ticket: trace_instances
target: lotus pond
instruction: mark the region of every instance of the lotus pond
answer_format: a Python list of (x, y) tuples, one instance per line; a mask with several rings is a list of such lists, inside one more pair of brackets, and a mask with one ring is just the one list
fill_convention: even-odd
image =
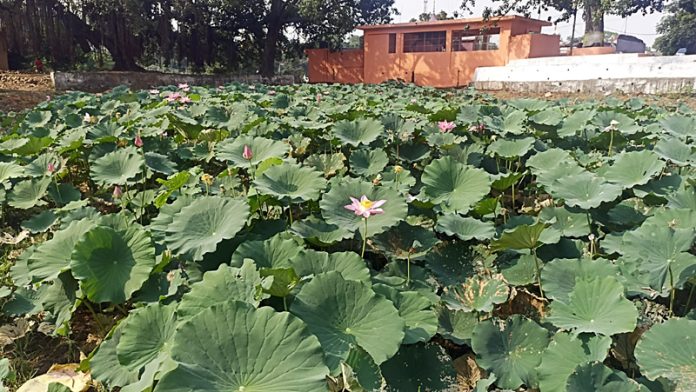
[[(80, 365), (103, 390), (140, 391), (455, 391), (459, 390), (620, 391), (692, 391), (696, 389), (696, 248), (696, 113), (687, 107), (660, 107), (635, 99), (580, 102), (521, 99), (502, 101), (466, 90), (449, 91), (390, 84), (377, 86), (230, 86), (215, 88), (181, 86), (134, 92), (122, 87), (103, 94), (68, 93), (20, 114), (0, 115), (0, 195), (4, 261), (8, 265), (0, 295), (4, 318), (34, 320), (45, 334), (71, 339), (80, 320), (89, 320), (97, 347), (85, 353)], [(0, 377), (13, 374), (12, 362), (0, 360)]]

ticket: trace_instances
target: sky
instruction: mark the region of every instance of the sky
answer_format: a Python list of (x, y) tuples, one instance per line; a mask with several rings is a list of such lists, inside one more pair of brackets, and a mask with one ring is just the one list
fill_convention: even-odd
[[(661, 12), (644, 16), (639, 13), (626, 18), (610, 15), (605, 16), (605, 30), (633, 35), (643, 40), (647, 45), (651, 46), (657, 36), (656, 31), (656, 26), (662, 16)], [(459, 11), (461, 17), (479, 17), (486, 5), (492, 5), (491, 0), (478, 0), (473, 15), (459, 9), (463, 0), (432, 0), (428, 0), (428, 11), (432, 12), (434, 1), (436, 11), (445, 10), (450, 14), (454, 11)], [(411, 18), (415, 18), (423, 12), (424, 6), (423, 0), (395, 0), (395, 6), (401, 14), (394, 17), (394, 22), (408, 22)], [(572, 21), (545, 28), (541, 32), (551, 34), (560, 34), (562, 39), (570, 37), (572, 30)], [(579, 12), (576, 27), (576, 36), (582, 35), (584, 31), (584, 24)], [(541, 13), (541, 19), (545, 20), (549, 15), (553, 18), (559, 16), (558, 12)]]

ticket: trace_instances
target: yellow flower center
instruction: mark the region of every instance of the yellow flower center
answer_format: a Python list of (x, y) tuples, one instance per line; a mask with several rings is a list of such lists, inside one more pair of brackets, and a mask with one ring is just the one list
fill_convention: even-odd
[(367, 209), (371, 208), (374, 203), (375, 202), (373, 202), (369, 200), (363, 200), (365, 201), (361, 201), (360, 203), (363, 208)]

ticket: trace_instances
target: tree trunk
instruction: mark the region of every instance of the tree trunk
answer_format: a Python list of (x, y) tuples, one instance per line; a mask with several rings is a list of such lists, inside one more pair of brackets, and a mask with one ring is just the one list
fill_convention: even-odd
[(604, 11), (602, 7), (601, 0), (584, 0), (584, 13), (583, 17), (585, 24), (585, 35), (583, 41), (583, 46), (603, 46), (604, 40)]
[(283, 25), (283, 0), (272, 0), (270, 12), (267, 17), (267, 21), (266, 26), (267, 30), (263, 50), (261, 68), (260, 72), (263, 77), (272, 77), (275, 73), (275, 62), (277, 47)]

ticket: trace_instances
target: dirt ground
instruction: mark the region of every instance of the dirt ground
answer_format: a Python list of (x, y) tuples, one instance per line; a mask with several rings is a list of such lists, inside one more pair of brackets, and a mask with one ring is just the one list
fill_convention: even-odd
[[(9, 72), (0, 72), (0, 112), (20, 111), (30, 108), (56, 94), (49, 74), (44, 74)], [(488, 92), (502, 100), (521, 98), (529, 98), (552, 99), (569, 98), (573, 100), (601, 100), (605, 98), (605, 94), (550, 93), (544, 94), (527, 94), (504, 91)], [(612, 94), (612, 96), (621, 99), (628, 99), (634, 97), (642, 98), (648, 102), (668, 106), (677, 106), (682, 102), (696, 110), (696, 95), (682, 95), (678, 94), (653, 96), (647, 95), (636, 95)]]

